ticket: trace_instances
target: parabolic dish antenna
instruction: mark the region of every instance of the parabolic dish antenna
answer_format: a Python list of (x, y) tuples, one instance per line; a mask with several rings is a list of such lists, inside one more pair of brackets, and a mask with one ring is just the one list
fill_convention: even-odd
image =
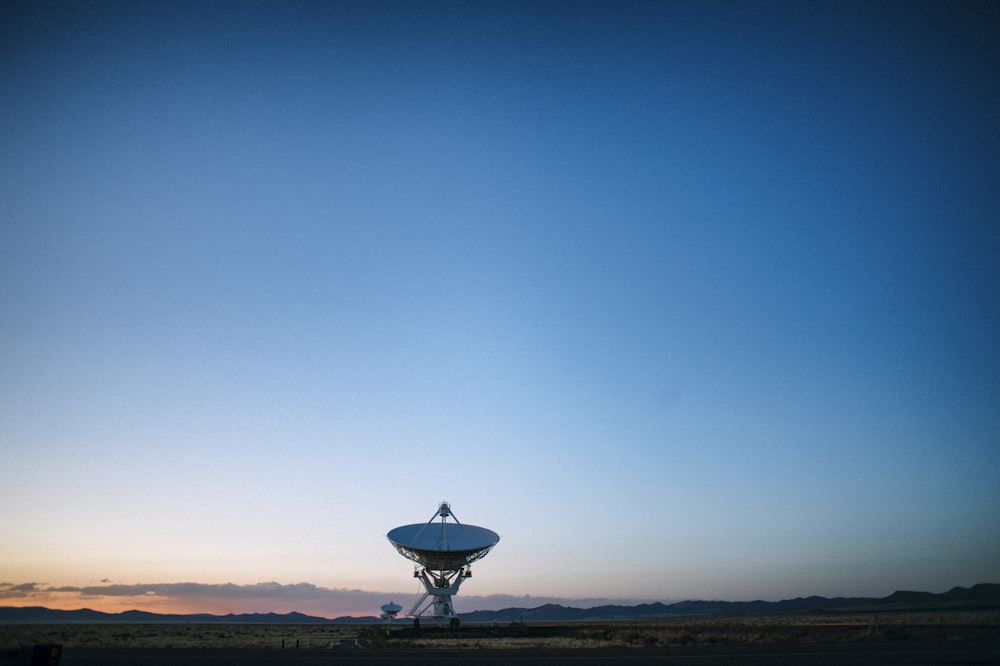
[[(457, 625), (458, 621), (452, 603), (452, 598), (465, 578), (471, 577), (471, 563), (484, 557), (499, 542), (500, 536), (491, 530), (473, 525), (464, 525), (453, 515), (447, 502), (442, 502), (434, 516), (426, 523), (401, 526), (389, 531), (387, 538), (401, 555), (417, 563), (421, 568), (414, 571), (414, 576), (423, 582), (425, 591), (408, 614), (417, 618), (433, 606), (432, 617), (439, 622), (447, 616), (453, 625)], [(447, 522), (448, 517), (452, 519), (452, 523)]]
[(384, 625), (391, 625), (397, 614), (402, 610), (402, 606), (391, 601), (390, 603), (382, 605), (380, 608), (382, 612), (380, 616)]

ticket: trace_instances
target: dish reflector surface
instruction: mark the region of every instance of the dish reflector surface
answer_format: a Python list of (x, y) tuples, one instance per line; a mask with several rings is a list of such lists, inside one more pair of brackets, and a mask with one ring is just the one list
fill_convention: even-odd
[(406, 525), (396, 528), (387, 533), (387, 538), (403, 556), (416, 562), (430, 570), (456, 570), (485, 556), (499, 541), (499, 535), (488, 529), (472, 525), (430, 522), (432, 523)]

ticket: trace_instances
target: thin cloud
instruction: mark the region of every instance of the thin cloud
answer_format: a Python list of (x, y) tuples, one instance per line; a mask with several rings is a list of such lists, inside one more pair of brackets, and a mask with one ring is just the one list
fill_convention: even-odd
[(347, 614), (376, 615), (380, 605), (386, 603), (391, 594), (344, 588), (328, 588), (309, 583), (282, 584), (274, 581), (241, 585), (232, 583), (208, 584), (194, 582), (121, 584), (78, 586), (55, 586), (36, 583), (0, 583), (0, 597), (8, 601), (34, 605), (43, 604), (66, 609), (84, 606), (114, 612), (133, 608), (165, 613), (183, 613), (202, 612), (219, 613), (290, 612), (295, 611), (335, 618)]
[(608, 605), (635, 605), (660, 601), (670, 604), (671, 600), (640, 598), (617, 599), (603, 598), (572, 598), (525, 595), (519, 596), (498, 594), (480, 596), (476, 595), (460, 596), (456, 598), (456, 602), (461, 602), (461, 607), (473, 610), (502, 610), (508, 608), (535, 608), (539, 606), (551, 604), (581, 608), (589, 608)]
[(75, 592), (85, 596), (136, 596), (151, 595), (180, 598), (191, 597), (208, 597), (224, 599), (255, 599), (264, 598), (287, 599), (312, 599), (338, 597), (361, 594), (365, 595), (374, 593), (357, 590), (320, 587), (310, 583), (284, 584), (273, 582), (239, 585), (231, 583), (219, 584), (207, 584), (191, 582), (175, 583), (137, 584), (128, 585), (120, 584), (79, 587), (50, 588), (54, 591)]
[(40, 591), (40, 583), (33, 582), (17, 584), (5, 582), (0, 583), (0, 598), (14, 598), (30, 596)]
[[(360, 616), (377, 615), (379, 606), (392, 599), (406, 605), (413, 593), (388, 593), (346, 588), (328, 588), (305, 582), (286, 584), (271, 581), (252, 584), (210, 584), (191, 582), (90, 585), (86, 586), (55, 586), (34, 582), (18, 584), (0, 582), (0, 599), (68, 609), (85, 606), (110, 612), (133, 609), (164, 613), (284, 613), (296, 611), (323, 617)], [(461, 611), (500, 610), (516, 607), (531, 608), (547, 604), (555, 604), (585, 608), (609, 604), (633, 604), (651, 601), (647, 599), (613, 599), (600, 598), (572, 599), (557, 597), (498, 595), (468, 595), (455, 599)]]

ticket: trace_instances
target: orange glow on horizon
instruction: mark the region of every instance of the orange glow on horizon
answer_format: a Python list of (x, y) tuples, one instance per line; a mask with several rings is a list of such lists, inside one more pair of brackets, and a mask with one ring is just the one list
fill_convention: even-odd
[(304, 601), (288, 607), (288, 602), (275, 603), (271, 600), (224, 600), (207, 598), (187, 599), (154, 595), (132, 596), (99, 595), (87, 596), (74, 593), (43, 591), (20, 597), (0, 599), (0, 606), (19, 607), (45, 607), (50, 609), (71, 611), (85, 609), (112, 614), (133, 610), (161, 614), (176, 614), (180, 615), (197, 614), (225, 615), (230, 614), (274, 613), (281, 614), (296, 612), (319, 617), (332, 618), (346, 616), (358, 617), (376, 615), (377, 611), (370, 609), (332, 608), (328, 602)]

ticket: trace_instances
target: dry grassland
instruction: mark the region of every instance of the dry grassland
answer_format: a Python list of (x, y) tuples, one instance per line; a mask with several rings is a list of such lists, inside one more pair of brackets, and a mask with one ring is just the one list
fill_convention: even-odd
[(541, 624), (522, 627), (510, 626), (493, 629), (472, 626), (464, 627), (458, 633), (442, 632), (420, 636), (411, 631), (382, 641), (388, 645), (396, 644), (403, 647), (447, 648), (587, 648), (790, 643), (821, 643), (881, 640), (971, 640), (1000, 637), (1000, 611), (972, 611), (974, 612), (879, 613), (875, 619), (871, 613), (695, 618), (682, 618), (594, 623)]
[(339, 639), (357, 636), (369, 627), (348, 625), (232, 624), (221, 623), (189, 624), (159, 623), (154, 624), (99, 624), (5, 625), (0, 625), (0, 650), (44, 643), (56, 643), (68, 647), (171, 648), (204, 647), (233, 648), (285, 648), (328, 647)]
[(880, 612), (875, 623), (872, 613), (842, 613), (746, 617), (678, 618), (637, 621), (464, 625), (457, 631), (425, 625), (420, 631), (401, 624), (387, 635), (378, 627), (364, 625), (208, 624), (106, 624), (0, 625), (0, 650), (42, 643), (57, 643), (67, 647), (114, 647), (137, 648), (190, 647), (303, 649), (330, 648), (340, 639), (352, 645), (354, 636), (363, 639), (369, 647), (387, 649), (416, 648), (495, 649), (644, 647), (665, 646), (851, 642), (877, 640), (971, 640), (1000, 638), (1000, 611)]

